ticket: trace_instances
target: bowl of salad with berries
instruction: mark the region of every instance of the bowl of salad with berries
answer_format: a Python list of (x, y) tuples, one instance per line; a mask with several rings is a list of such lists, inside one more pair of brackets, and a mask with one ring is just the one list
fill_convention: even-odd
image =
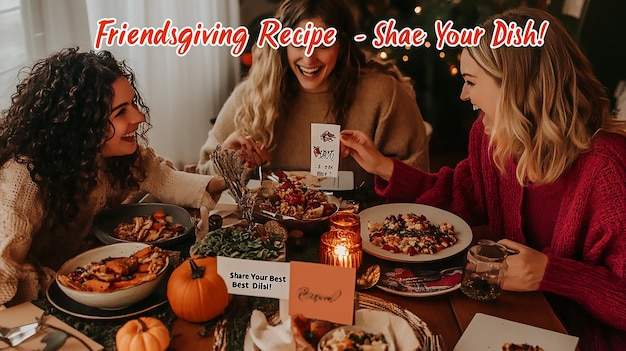
[(304, 230), (313, 228), (325, 221), (339, 209), (340, 200), (331, 194), (325, 192), (308, 185), (298, 178), (289, 176), (283, 171), (273, 171), (271, 179), (262, 180), (254, 211), (255, 219), (259, 221), (276, 220), (289, 230), (296, 229)]

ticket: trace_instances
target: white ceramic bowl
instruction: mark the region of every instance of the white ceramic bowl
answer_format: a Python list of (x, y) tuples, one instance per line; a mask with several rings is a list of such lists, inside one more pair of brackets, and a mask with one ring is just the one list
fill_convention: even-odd
[(112, 310), (125, 308), (148, 297), (155, 289), (159, 283), (164, 277), (169, 264), (169, 257), (167, 258), (165, 267), (157, 274), (155, 279), (126, 288), (109, 292), (95, 292), (81, 291), (67, 287), (59, 282), (58, 275), (67, 275), (78, 267), (94, 262), (111, 257), (127, 257), (150, 245), (142, 243), (118, 243), (104, 246), (93, 249), (80, 254), (64, 263), (58, 271), (56, 279), (59, 287), (68, 297), (84, 305), (97, 308)]

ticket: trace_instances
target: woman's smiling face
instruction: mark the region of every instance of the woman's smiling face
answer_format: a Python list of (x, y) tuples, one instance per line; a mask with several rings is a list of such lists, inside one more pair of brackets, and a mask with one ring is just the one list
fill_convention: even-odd
[(134, 101), (135, 95), (134, 91), (128, 80), (124, 77), (119, 77), (112, 85), (114, 93), (109, 121), (112, 125), (107, 134), (107, 139), (102, 150), (102, 156), (106, 157), (121, 156), (129, 155), (135, 152), (137, 148), (136, 132), (140, 124), (146, 121), (145, 116), (137, 107)]
[[(289, 65), (296, 77), (303, 90), (310, 92), (323, 92), (328, 90), (328, 78), (335, 67), (338, 57), (340, 45), (336, 44), (329, 47), (322, 46), (316, 47), (313, 53), (310, 57), (305, 56), (305, 47), (295, 47), (292, 45), (287, 46), (287, 57)], [(326, 28), (328, 27), (319, 17), (299, 22), (296, 26), (304, 28), (307, 22), (312, 22), (316, 28)]]
[(463, 50), (461, 56), (460, 63), (461, 73), (465, 82), (460, 97), (464, 101), (469, 101), (473, 104), (474, 108), (482, 110), (484, 113), (483, 123), (487, 134), (491, 134), (496, 116), (496, 108), (501, 92), (501, 88), (497, 81), (482, 68), (478, 64), (469, 54), (467, 50)]

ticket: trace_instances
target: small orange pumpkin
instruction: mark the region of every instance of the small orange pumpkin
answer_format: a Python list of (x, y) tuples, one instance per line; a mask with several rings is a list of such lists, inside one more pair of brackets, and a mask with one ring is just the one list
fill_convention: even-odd
[(170, 334), (168, 329), (159, 319), (151, 317), (140, 317), (140, 318), (128, 321), (116, 332), (116, 349), (119, 351), (164, 351), (168, 348), (170, 341)]
[(229, 304), (229, 296), (227, 287), (222, 277), (217, 274), (217, 257), (193, 257), (180, 264), (172, 273), (169, 279), (167, 287), (167, 297), (173, 312), (179, 317), (187, 321), (196, 323), (201, 322), (205, 322), (214, 318), (221, 314)]

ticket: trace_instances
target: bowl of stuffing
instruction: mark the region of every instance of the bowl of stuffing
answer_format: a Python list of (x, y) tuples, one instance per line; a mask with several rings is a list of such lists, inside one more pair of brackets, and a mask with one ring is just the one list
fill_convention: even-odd
[(149, 244), (164, 248), (170, 248), (195, 239), (195, 227), (188, 211), (179, 206), (162, 203), (134, 203), (122, 205), (102, 211), (94, 218), (92, 229), (96, 237), (102, 242), (106, 244), (125, 242), (137, 242)]
[(258, 194), (254, 210), (255, 220), (261, 222), (275, 220), (289, 230), (297, 229), (304, 230), (309, 230), (314, 228), (319, 224), (328, 220), (331, 215), (338, 211), (340, 204), (340, 200), (334, 196), (307, 184), (296, 178), (289, 177), (283, 172), (276, 172), (272, 173), (285, 176), (277, 176), (271, 180), (263, 180), (257, 190)]
[(142, 243), (117, 243), (96, 248), (82, 253), (64, 263), (56, 273), (56, 282), (63, 293), (73, 300), (81, 304), (105, 310), (111, 310), (122, 309), (142, 300), (150, 295), (165, 276), (169, 262), (169, 255), (162, 248)]

